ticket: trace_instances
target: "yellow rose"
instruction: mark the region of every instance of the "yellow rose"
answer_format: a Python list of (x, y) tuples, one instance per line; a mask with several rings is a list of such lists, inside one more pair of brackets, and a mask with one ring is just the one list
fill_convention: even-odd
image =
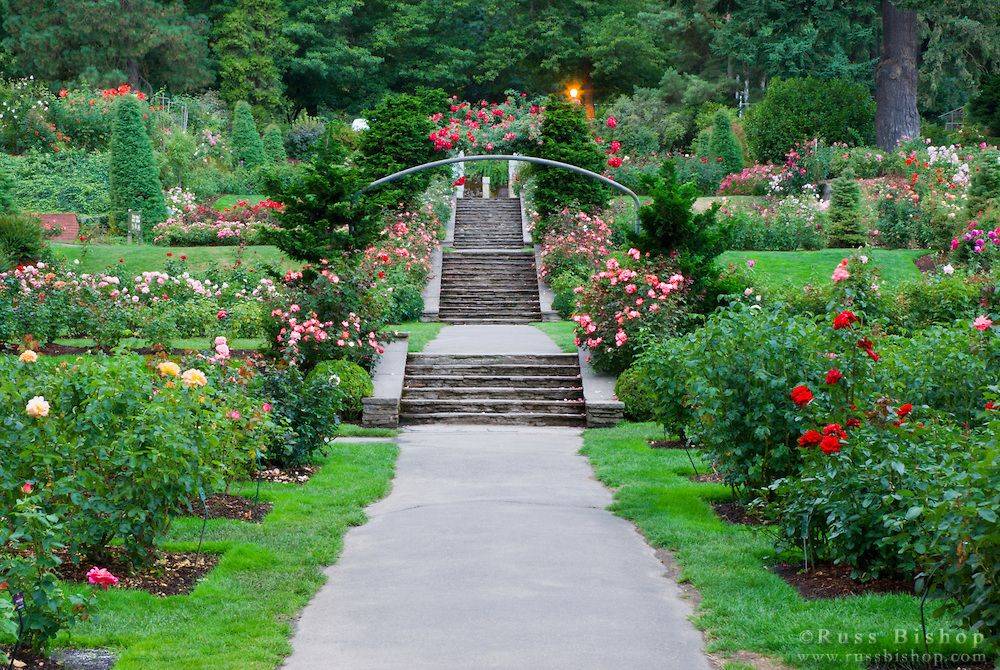
[(182, 381), (186, 387), (204, 387), (207, 383), (207, 379), (202, 371), (195, 369), (187, 369), (181, 376)]
[(49, 413), (50, 407), (49, 403), (41, 396), (34, 396), (27, 404), (25, 410), (28, 415), (34, 418), (46, 417)]
[(171, 361), (163, 361), (157, 365), (157, 371), (162, 376), (168, 376), (175, 377), (180, 374), (180, 367), (175, 363)]
[(38, 358), (38, 354), (30, 349), (25, 351), (19, 356), (19, 360), (23, 363), (33, 363), (37, 362)]

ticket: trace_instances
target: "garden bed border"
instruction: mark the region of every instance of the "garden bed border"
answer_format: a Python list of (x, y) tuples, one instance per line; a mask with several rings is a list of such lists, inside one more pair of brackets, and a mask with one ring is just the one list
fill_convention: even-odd
[(624, 403), (617, 399), (614, 391), (616, 380), (615, 376), (603, 375), (599, 374), (591, 365), (589, 361), (590, 355), (589, 351), (582, 347), (578, 347), (578, 357), (580, 366), (586, 413), (586, 428), (612, 427), (624, 420)]

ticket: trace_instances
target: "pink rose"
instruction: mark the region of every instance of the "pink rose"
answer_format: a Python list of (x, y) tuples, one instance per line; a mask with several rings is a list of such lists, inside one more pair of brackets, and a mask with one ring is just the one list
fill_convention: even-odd
[(118, 584), (119, 579), (107, 570), (103, 568), (92, 567), (88, 572), (86, 576), (89, 583), (100, 587), (106, 590), (110, 587)]

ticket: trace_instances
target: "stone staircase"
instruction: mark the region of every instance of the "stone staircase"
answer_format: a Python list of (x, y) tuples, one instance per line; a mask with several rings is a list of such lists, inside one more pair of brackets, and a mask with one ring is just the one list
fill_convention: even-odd
[(516, 199), (499, 199), (461, 198), (456, 201), (456, 213), (453, 245), (455, 249), (500, 249), (521, 250), (525, 248), (522, 231), (520, 201)]
[(439, 319), (444, 322), (456, 324), (503, 324), (536, 322), (541, 320), (537, 274), (533, 254), (516, 251), (493, 251), (446, 252), (442, 257), (442, 273), (439, 309)]
[(400, 410), (401, 423), (408, 424), (439, 423), (466, 424), (496, 424), (550, 426), (585, 426), (586, 416), (579, 362), (576, 354), (512, 355), (464, 354), (409, 354), (407, 360)]

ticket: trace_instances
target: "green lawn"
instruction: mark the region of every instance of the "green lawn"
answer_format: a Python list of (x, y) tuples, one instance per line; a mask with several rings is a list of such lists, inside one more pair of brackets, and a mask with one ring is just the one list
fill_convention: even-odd
[[(168, 247), (148, 245), (104, 244), (83, 245), (69, 244), (51, 244), (56, 256), (69, 261), (80, 260), (78, 272), (95, 273), (111, 267), (124, 267), (127, 272), (136, 274), (146, 271), (163, 270), (169, 260), (168, 253), (173, 253), (172, 260), (178, 260), (182, 255), (187, 257), (187, 267), (194, 272), (200, 272), (221, 264), (232, 264), (237, 257), (239, 247), (231, 246)], [(243, 261), (253, 263), (270, 263), (286, 269), (299, 267), (274, 246), (246, 246), (243, 255)]]
[(578, 349), (575, 343), (575, 323), (571, 321), (564, 321), (546, 322), (538, 322), (530, 324), (543, 332), (551, 338), (564, 353), (576, 353)]
[(336, 436), (340, 438), (351, 437), (368, 437), (393, 438), (398, 435), (399, 431), (391, 428), (370, 428), (348, 423), (340, 423)]
[[(323, 568), (337, 561), (346, 529), (367, 521), (362, 508), (388, 493), (398, 449), (390, 443), (365, 445), (332, 443), (318, 473), (306, 485), (262, 484), (261, 497), (275, 506), (262, 525), (217, 519), (208, 522), (205, 550), (222, 554), (219, 564), (188, 596), (157, 598), (140, 591), (115, 589), (99, 593), (93, 619), (75, 628), (71, 644), (78, 647), (109, 647), (119, 656), (114, 670), (274, 670), (291, 650), (289, 642), (295, 616), (324, 582)], [(166, 550), (195, 550), (202, 521), (180, 517), (174, 523)], [(236, 486), (236, 492), (253, 496), (253, 485)]]
[[(702, 594), (695, 624), (708, 632), (708, 650), (723, 657), (743, 650), (775, 658), (795, 667), (813, 669), (864, 668), (866, 664), (850, 655), (889, 652), (923, 652), (923, 646), (914, 640), (914, 630), (920, 630), (919, 599), (906, 595), (869, 595), (807, 601), (766, 567), (776, 560), (768, 531), (723, 523), (709, 506), (709, 501), (730, 498), (729, 489), (723, 485), (691, 482), (691, 467), (684, 451), (651, 449), (646, 440), (662, 437), (662, 430), (652, 424), (624, 424), (612, 429), (586, 430), (582, 453), (588, 457), (599, 480), (614, 491), (613, 512), (634, 522), (652, 545), (672, 551), (682, 569), (682, 580), (690, 583)], [(930, 651), (972, 651), (971, 645), (931, 643)], [(930, 618), (927, 630), (959, 632), (949, 621)], [(894, 643), (895, 630), (907, 631), (908, 642)], [(820, 641), (821, 631), (829, 631), (829, 642)]]
[(267, 199), (268, 196), (256, 194), (241, 195), (233, 194), (226, 194), (219, 197), (214, 204), (214, 209), (221, 211), (237, 204), (240, 200), (244, 200), (253, 206), (263, 200)]
[[(788, 252), (776, 251), (727, 251), (719, 258), (722, 264), (745, 264), (749, 258), (757, 261), (752, 273), (764, 288), (778, 288), (788, 286), (803, 286), (807, 284), (819, 284), (828, 282), (836, 265), (854, 251), (849, 249), (823, 249), (825, 250)], [(886, 286), (892, 286), (904, 281), (918, 279), (921, 273), (913, 261), (930, 252), (923, 250), (894, 250), (872, 249), (864, 252), (879, 269)]]
[(394, 331), (409, 333), (408, 352), (413, 353), (422, 351), (426, 345), (436, 337), (445, 324), (440, 322), (426, 322), (415, 321), (399, 324), (394, 324), (386, 326), (382, 332), (390, 332)]

